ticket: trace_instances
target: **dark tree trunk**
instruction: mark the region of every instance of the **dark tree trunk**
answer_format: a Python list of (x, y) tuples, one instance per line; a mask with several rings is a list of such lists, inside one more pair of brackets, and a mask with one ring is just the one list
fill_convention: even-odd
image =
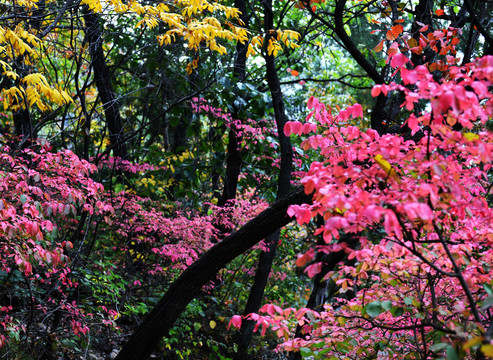
[(21, 147), (23, 148), (29, 145), (36, 136), (29, 111), (27, 107), (26, 108), (22, 108), (13, 114), (14, 125), (15, 127), (15, 132), (18, 137), (21, 138)]
[[(376, 84), (384, 84), (385, 80), (382, 74), (380, 74), (372, 64), (367, 60), (363, 54), (354, 43), (350, 37), (346, 32), (344, 28), (344, 12), (347, 0), (338, 0), (336, 3), (334, 15), (334, 31), (344, 45), (346, 49), (349, 53), (360, 66)], [(382, 134), (388, 130), (386, 125), (389, 118), (386, 108), (388, 101), (385, 96), (382, 95), (378, 97), (376, 102), (372, 109), (371, 118), (371, 128)]]
[(338, 0), (336, 3), (334, 15), (334, 30), (336, 34), (342, 42), (347, 50), (351, 56), (376, 84), (382, 84), (385, 82), (383, 77), (376, 69), (365, 57), (363, 54), (354, 43), (350, 37), (346, 32), (344, 28), (344, 11), (347, 0)]
[[(433, 12), (434, 0), (420, 0), (415, 9), (415, 14), (414, 19), (411, 30), (412, 36), (419, 44), (421, 33), (426, 37), (428, 33), (433, 32)], [(436, 52), (429, 48), (425, 48), (422, 54), (412, 53), (411, 60), (415, 67), (416, 66), (421, 65), (427, 62), (433, 62), (433, 59), (437, 56)], [(428, 30), (424, 32), (420, 32), (419, 29), (423, 27), (423, 24), (429, 26)]]
[(110, 77), (110, 72), (106, 64), (102, 44), (102, 36), (99, 21), (100, 23), (99, 15), (93, 13), (86, 7), (83, 8), (84, 15), (86, 39), (89, 45), (89, 50), (91, 58), (91, 65), (94, 71), (94, 76), (97, 89), (102, 102), (109, 133), (110, 141), (114, 156), (124, 159), (128, 158), (127, 148), (125, 143), (119, 106), (118, 102), (115, 98)]
[[(332, 271), (342, 262), (347, 262), (347, 255), (345, 250), (338, 251), (327, 254), (318, 251), (314, 262), (322, 262), (323, 264), (321, 272), (314, 276), (312, 291), (305, 307), (319, 312), (323, 310), (323, 305), (326, 304), (329, 299), (335, 295), (337, 287), (332, 281), (332, 287), (329, 280), (324, 280), (325, 275), (330, 271)], [(355, 249), (359, 244), (358, 238), (346, 235), (339, 241), (346, 242), (350, 248)], [(295, 338), (304, 338), (303, 327), (298, 325), (295, 332)], [(291, 352), (288, 360), (301, 360), (301, 354), (298, 352)], [(320, 234), (317, 240), (317, 245), (327, 245)], [(323, 218), (319, 217), (317, 226), (319, 227), (323, 225)]]
[[(237, 190), (239, 176), (241, 168), (241, 151), (239, 146), (238, 130), (234, 124), (231, 124), (228, 136), (228, 143), (226, 161), (226, 171), (223, 192), (218, 202), (218, 206), (224, 206), (227, 202), (229, 200), (235, 199)], [(244, 82), (246, 78), (246, 56), (248, 48), (248, 42), (243, 43), (238, 43), (236, 49), (236, 55), (234, 63), (233, 77), (240, 82)], [(249, 21), (245, 0), (235, 0), (235, 7), (241, 11), (241, 15), (240, 17), (247, 29)], [(235, 109), (231, 117), (235, 120), (239, 118), (239, 109)]]
[(470, 62), (480, 34), (484, 37), (484, 55), (491, 55), (493, 47), (493, 38), (487, 28), (486, 28), (491, 21), (491, 3), (483, 1), (464, 0), (464, 5), (470, 15), (471, 21), (467, 45), (464, 53), (463, 64)]
[(168, 332), (178, 317), (185, 309), (189, 302), (199, 294), (203, 286), (213, 279), (217, 272), (235, 258), (249, 249), (270, 234), (292, 221), (286, 214), (289, 205), (311, 203), (311, 195), (306, 195), (302, 188), (298, 188), (273, 204), (237, 231), (214, 246), (183, 272), (179, 278), (173, 283), (165, 294), (136, 330), (117, 356), (115, 360), (124, 360), (147, 359), (160, 341)]
[[(254, 280), (243, 315), (247, 315), (251, 313), (258, 312), (263, 298), (265, 289), (275, 256), (279, 240), (280, 230), (278, 230), (266, 237), (265, 241), (269, 251), (262, 251), (259, 257), (258, 265)], [(255, 325), (255, 321), (247, 320), (243, 320), (237, 342), (238, 344), (238, 351), (235, 357), (236, 360), (249, 359), (247, 352), (249, 344), (253, 335), (253, 330)]]
[[(281, 162), (278, 180), (277, 198), (280, 198), (289, 192), (291, 180), (292, 164), (293, 153), (290, 139), (285, 135), (283, 130), (287, 119), (285, 112), (283, 96), (275, 63), (275, 59), (273, 55), (266, 54), (265, 58), (266, 62), (266, 76), (272, 100), (277, 128), (281, 154)], [(270, 251), (261, 253), (256, 274), (254, 280), (244, 312), (244, 316), (255, 312), (257, 313), (263, 299), (265, 287), (271, 270), (279, 240), (280, 231), (276, 231), (266, 238), (266, 245)], [(244, 321), (242, 325), (238, 339), (238, 352), (236, 356), (237, 359), (246, 359), (248, 346), (251, 339), (254, 325), (252, 321)], [(272, 0), (267, 0), (263, 2), (264, 8), (264, 20), (266, 37), (264, 41), (267, 45), (271, 36), (270, 31), (274, 29), (274, 19), (272, 7)]]

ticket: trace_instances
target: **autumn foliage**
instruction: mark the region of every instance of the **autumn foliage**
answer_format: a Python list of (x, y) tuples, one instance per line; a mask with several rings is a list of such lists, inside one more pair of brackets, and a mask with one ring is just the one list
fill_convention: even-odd
[[(425, 66), (408, 69), (403, 66), (410, 61), (399, 53), (391, 59), (400, 72), (404, 85), (389, 84), (374, 87), (372, 92), (376, 97), (380, 92), (401, 91), (406, 95), (403, 107), (413, 111), (414, 105), (426, 101), (431, 109), (412, 113), (406, 123), (414, 135), (409, 139), (390, 134), (380, 135), (374, 130), (363, 131), (346, 123), (349, 117), (363, 116), (361, 112), (352, 107), (333, 116), (326, 106), (311, 98), (307, 104), (312, 111), (304, 124), (295, 121), (285, 128), (286, 133), (308, 136), (300, 146), (305, 150), (314, 150), (323, 155), (324, 160), (312, 163), (309, 170), (302, 179), (306, 193), (314, 193), (312, 205), (292, 206), (288, 212), (302, 225), (321, 215), (326, 222), (314, 232), (323, 237), (325, 243), (298, 257), (297, 266), (306, 266), (304, 270), (310, 278), (321, 272), (325, 264), (315, 261), (315, 253), (328, 253), (343, 250), (347, 252), (349, 261), (324, 275), (324, 279), (334, 283), (339, 289), (338, 295), (320, 311), (265, 305), (261, 310), (265, 315), (250, 315), (264, 330), (270, 325), (284, 341), (282, 349), (300, 351), (307, 356), (338, 358), (342, 356), (356, 357), (413, 358), (434, 358), (446, 352), (450, 358), (459, 357), (476, 358), (476, 353), (492, 356), (490, 323), (493, 292), (489, 273), (493, 263), (492, 244), (493, 240), (491, 200), (491, 164), (493, 151), (492, 136), (485, 126), (493, 114), (492, 97), (488, 89), (493, 79), (493, 57), (486, 57), (464, 67), (449, 67), (446, 80), (436, 82)], [(303, 327), (302, 338), (290, 339), (289, 334), (293, 321)], [(359, 239), (359, 248), (351, 249), (341, 237), (342, 233)], [(455, 130), (458, 123), (462, 130)]]

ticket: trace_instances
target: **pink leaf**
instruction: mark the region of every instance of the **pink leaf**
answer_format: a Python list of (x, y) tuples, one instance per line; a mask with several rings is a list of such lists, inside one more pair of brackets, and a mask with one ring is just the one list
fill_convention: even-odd
[(395, 68), (400, 68), (410, 61), (406, 56), (401, 53), (398, 53), (391, 57), (391, 66)]
[(307, 105), (308, 109), (311, 109), (318, 104), (318, 99), (317, 99), (313, 96), (311, 96), (308, 100)]
[(299, 122), (297, 121), (288, 121), (284, 126), (284, 133), (287, 137), (288, 136), (292, 134), (301, 134), (302, 128), (303, 125)]
[(316, 275), (321, 272), (322, 267), (322, 263), (319, 262), (308, 266), (305, 270), (304, 272), (307, 273), (310, 278), (312, 278)]
[(238, 329), (241, 328), (242, 318), (242, 316), (238, 315), (234, 315), (231, 319), (228, 326), (227, 330), (229, 330), (230, 326), (232, 325), (236, 328)]

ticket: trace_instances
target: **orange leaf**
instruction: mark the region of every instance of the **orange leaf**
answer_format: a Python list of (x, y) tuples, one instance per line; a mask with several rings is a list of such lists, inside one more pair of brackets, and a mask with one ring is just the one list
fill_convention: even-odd
[(437, 16), (441, 16), (445, 14), (444, 10), (443, 9), (439, 9), (435, 11), (435, 12)]
[(299, 74), (299, 72), (295, 70), (292, 70), (291, 73), (292, 76), (298, 76)]
[(389, 30), (387, 32), (386, 36), (388, 40), (392, 41), (397, 39), (399, 35), (400, 34), (401, 34), (403, 30), (403, 26), (401, 25), (395, 25)]
[(438, 64), (436, 63), (430, 63), (428, 67), (430, 72), (434, 72), (434, 71), (438, 70)]
[(417, 39), (411, 38), (407, 41), (407, 43), (410, 48), (414, 48), (414, 47), (418, 46), (418, 44), (416, 40)]
[(399, 46), (398, 42), (393, 42), (390, 46), (387, 52), (388, 57), (389, 56), (392, 56), (399, 52), (398, 51)]
[(388, 30), (386, 34), (386, 38), (391, 41), (395, 40), (396, 38), (392, 32), (391, 30)]
[(406, 20), (403, 19), (399, 19), (394, 22), (396, 23), (402, 23)]
[(314, 4), (311, 8), (314, 13), (316, 11), (316, 7)]
[(374, 47), (374, 51), (377, 52), (379, 52), (383, 50), (383, 48), (384, 40), (382, 40), (378, 45)]
[(402, 25), (396, 25), (392, 27), (391, 30), (390, 30), (395, 37), (396, 39), (403, 31), (404, 30)]

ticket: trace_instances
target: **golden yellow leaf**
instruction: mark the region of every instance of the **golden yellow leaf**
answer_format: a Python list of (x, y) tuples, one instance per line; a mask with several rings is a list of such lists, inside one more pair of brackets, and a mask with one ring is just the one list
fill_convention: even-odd
[(479, 135), (471, 132), (467, 132), (463, 134), (463, 136), (466, 140), (471, 141), (479, 139)]
[(483, 338), (482, 336), (477, 336), (475, 337), (474, 337), (468, 341), (462, 346), (464, 350), (466, 350), (482, 342)]
[(490, 357), (493, 357), (493, 345), (482, 345), (481, 348), (481, 352), (486, 355)]
[(377, 154), (374, 158), (375, 162), (379, 165), (380, 169), (381, 167), (389, 177), (392, 177), (398, 181), (399, 181), (399, 178), (397, 174), (388, 161), (384, 159), (382, 155), (381, 154)]

